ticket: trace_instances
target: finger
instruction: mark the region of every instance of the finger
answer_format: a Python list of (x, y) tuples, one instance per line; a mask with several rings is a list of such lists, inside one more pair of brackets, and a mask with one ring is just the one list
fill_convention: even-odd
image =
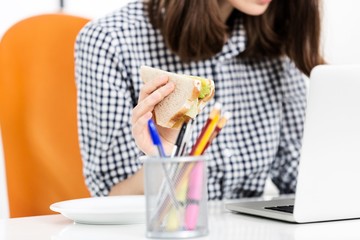
[(145, 131), (147, 131), (147, 124), (148, 120), (152, 118), (152, 113), (150, 112), (148, 112), (144, 114), (144, 115), (137, 119), (137, 121), (132, 124), (132, 134), (135, 139), (136, 139), (137, 136), (141, 136), (141, 134)]
[(175, 87), (175, 83), (169, 82), (167, 84), (159, 88), (146, 97), (143, 101), (139, 102), (137, 106), (133, 109), (132, 116), (132, 123), (136, 122), (138, 118), (139, 118), (147, 112), (152, 112), (156, 104), (157, 104), (161, 101), (173, 91)]
[(167, 76), (164, 76), (157, 78), (152, 81), (150, 81), (144, 84), (141, 89), (139, 95), (139, 101), (141, 101), (144, 99), (153, 92), (160, 87), (164, 85), (168, 82), (168, 78)]

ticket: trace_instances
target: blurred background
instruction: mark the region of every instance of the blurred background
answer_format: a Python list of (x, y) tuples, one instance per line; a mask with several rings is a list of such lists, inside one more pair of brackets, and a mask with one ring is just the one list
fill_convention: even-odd
[[(324, 7), (323, 46), (325, 56), (329, 63), (337, 64), (356, 63), (360, 63), (360, 32), (357, 25), (360, 24), (360, 15), (358, 11), (360, 8), (360, 0), (323, 0)], [(19, 20), (32, 15), (59, 11), (61, 5), (63, 11), (70, 14), (77, 15), (89, 18), (96, 18), (101, 16), (125, 5), (132, 0), (10, 0), (2, 0), (0, 3), (0, 37), (4, 33), (6, 29)]]

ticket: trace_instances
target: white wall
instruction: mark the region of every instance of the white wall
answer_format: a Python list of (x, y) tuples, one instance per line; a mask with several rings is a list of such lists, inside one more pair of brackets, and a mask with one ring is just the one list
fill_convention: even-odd
[[(59, 12), (59, 0), (0, 0), (0, 38), (6, 30), (13, 24), (19, 20), (37, 14), (44, 13), (48, 13)], [(83, 16), (89, 18), (96, 18), (123, 6), (131, 0), (64, 0), (65, 4), (65, 12), (71, 14)]]
[(0, 0), (0, 38), (6, 30), (8, 28), (13, 24), (18, 21), (29, 16), (40, 13), (49, 12), (53, 12), (58, 10), (58, 0)]
[(337, 64), (360, 63), (360, 32), (359, 28), (360, 20), (360, 0), (323, 0), (324, 4), (323, 34), (324, 54), (329, 63)]
[(66, 4), (66, 8), (65, 10), (66, 12), (71, 14), (80, 15), (90, 18), (96, 18), (113, 11), (127, 4), (131, 0), (67, 0)]

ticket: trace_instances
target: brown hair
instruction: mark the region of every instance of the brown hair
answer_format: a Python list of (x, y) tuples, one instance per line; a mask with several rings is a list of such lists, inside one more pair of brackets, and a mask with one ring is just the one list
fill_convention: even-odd
[(225, 36), (231, 29), (232, 19), (239, 17), (244, 18), (244, 25), (247, 36), (247, 46), (245, 51), (240, 54), (244, 57), (255, 58), (264, 56), (269, 57), (277, 57), (286, 55), (295, 62), (296, 66), (304, 73), (308, 76), (313, 67), (324, 62), (320, 52), (320, 0), (273, 0), (265, 13), (259, 16), (251, 16), (243, 14), (236, 10), (232, 14), (227, 23), (225, 23), (221, 20), (218, 0), (149, 0), (147, 7), (150, 20), (154, 27), (159, 28), (163, 35), (167, 46), (185, 62), (207, 59), (220, 52), (225, 42)]

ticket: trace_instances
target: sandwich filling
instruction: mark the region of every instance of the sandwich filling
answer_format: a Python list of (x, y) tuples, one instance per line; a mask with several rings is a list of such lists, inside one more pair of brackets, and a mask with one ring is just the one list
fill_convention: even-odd
[(195, 118), (200, 111), (201, 111), (203, 106), (202, 101), (203, 100), (207, 98), (210, 95), (213, 88), (210, 80), (204, 78), (192, 76), (189, 76), (192, 78), (196, 80), (200, 81), (200, 86), (199, 93), (197, 98), (193, 100), (192, 104), (190, 108), (185, 114), (185, 116), (187, 116), (191, 118)]
[(211, 91), (211, 85), (209, 84), (210, 82), (206, 79), (201, 79), (201, 88), (198, 99), (202, 99), (209, 95)]

